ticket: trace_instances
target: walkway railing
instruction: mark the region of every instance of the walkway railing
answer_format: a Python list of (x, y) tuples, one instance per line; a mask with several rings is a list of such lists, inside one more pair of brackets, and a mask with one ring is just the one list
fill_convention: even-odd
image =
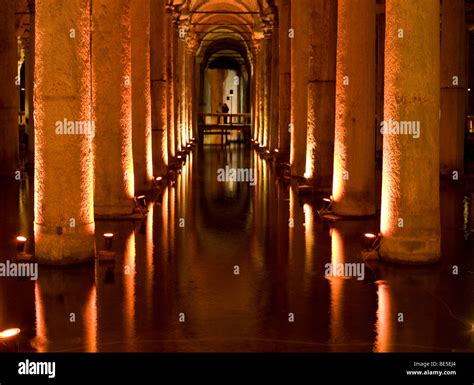
[(198, 119), (199, 125), (213, 126), (218, 125), (251, 125), (251, 113), (236, 113), (232, 114), (224, 113), (198, 113)]
[(247, 144), (250, 140), (251, 120), (251, 113), (237, 113), (233, 114), (221, 113), (198, 113), (199, 140), (202, 144), (203, 136), (208, 134), (221, 135), (222, 137), (221, 143), (227, 142), (228, 131), (239, 131), (243, 133), (242, 141)]

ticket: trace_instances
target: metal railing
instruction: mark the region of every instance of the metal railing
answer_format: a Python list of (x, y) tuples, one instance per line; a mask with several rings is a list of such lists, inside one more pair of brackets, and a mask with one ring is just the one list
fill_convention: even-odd
[(235, 126), (247, 126), (251, 125), (251, 113), (235, 113), (231, 114), (227, 113), (198, 113), (198, 124), (208, 126), (224, 125)]

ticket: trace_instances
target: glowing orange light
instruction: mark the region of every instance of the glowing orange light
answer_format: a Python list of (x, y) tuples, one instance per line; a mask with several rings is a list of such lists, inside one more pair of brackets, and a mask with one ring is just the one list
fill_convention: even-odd
[(86, 352), (97, 352), (97, 291), (95, 286), (93, 286), (85, 309), (85, 328)]
[(7, 339), (15, 336), (19, 334), (21, 330), (18, 328), (13, 328), (5, 330), (1, 332), (0, 333), (0, 339)]
[(107, 238), (111, 238), (115, 235), (112, 233), (104, 233), (104, 237)]
[(377, 318), (375, 327), (376, 333), (376, 337), (374, 345), (374, 352), (389, 352), (392, 344), (392, 327), (393, 329), (392, 314), (391, 295), (389, 286), (386, 281), (379, 280), (375, 282), (377, 285), (378, 308), (376, 314)]
[(17, 236), (16, 239), (18, 242), (23, 242), (23, 243), (27, 241), (27, 238), (23, 236)]
[(364, 236), (365, 238), (374, 239), (376, 238), (376, 235), (372, 233), (365, 233)]

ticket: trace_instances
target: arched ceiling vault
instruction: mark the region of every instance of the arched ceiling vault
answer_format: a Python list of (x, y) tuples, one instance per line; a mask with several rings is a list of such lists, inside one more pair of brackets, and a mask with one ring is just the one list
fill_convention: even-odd
[(168, 7), (178, 14), (175, 18), (186, 24), (187, 31), (194, 34), (197, 45), (197, 58), (206, 63), (217, 58), (230, 56), (229, 50), (233, 52), (231, 56), (240, 55), (240, 62), (244, 63), (248, 70), (253, 59), (258, 42), (263, 36), (263, 32), (268, 31), (276, 20), (274, 0), (169, 0)]

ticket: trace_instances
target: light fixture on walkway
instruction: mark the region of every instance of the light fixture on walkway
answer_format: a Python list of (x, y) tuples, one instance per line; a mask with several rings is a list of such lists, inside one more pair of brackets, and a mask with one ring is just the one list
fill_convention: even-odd
[(10, 328), (12, 329), (7, 329), (5, 330), (0, 332), (0, 340), (6, 340), (14, 337), (20, 334), (21, 330), (22, 329), (16, 328)]
[(106, 261), (111, 262), (115, 261), (115, 252), (112, 250), (114, 234), (110, 232), (108, 232), (103, 234), (105, 250), (100, 250), (97, 254), (97, 258), (101, 261)]
[(381, 232), (377, 234), (371, 233), (364, 233), (364, 249), (362, 252), (362, 256), (364, 260), (373, 260), (378, 259), (378, 252), (381, 244), (382, 236)]
[(110, 251), (112, 250), (113, 240), (114, 234), (112, 233), (104, 233), (105, 249), (106, 251)]
[(26, 237), (20, 235), (16, 237), (17, 251), (17, 253), (24, 253), (24, 250), (27, 239)]
[(145, 195), (141, 195), (136, 197), (135, 198), (135, 203), (137, 208), (146, 209), (147, 207), (147, 202), (146, 197)]
[(153, 183), (155, 187), (160, 188), (162, 185), (163, 181), (163, 177), (162, 176), (158, 176), (160, 177), (157, 177), (153, 179)]
[(320, 211), (319, 209), (318, 212), (318, 213), (320, 216), (332, 212), (332, 206), (333, 204), (332, 197), (328, 198), (323, 198), (323, 206)]
[(17, 252), (16, 259), (20, 261), (28, 261), (32, 259), (34, 255), (30, 254), (25, 253), (25, 246), (27, 239), (27, 238), (21, 235), (16, 237), (16, 244)]

